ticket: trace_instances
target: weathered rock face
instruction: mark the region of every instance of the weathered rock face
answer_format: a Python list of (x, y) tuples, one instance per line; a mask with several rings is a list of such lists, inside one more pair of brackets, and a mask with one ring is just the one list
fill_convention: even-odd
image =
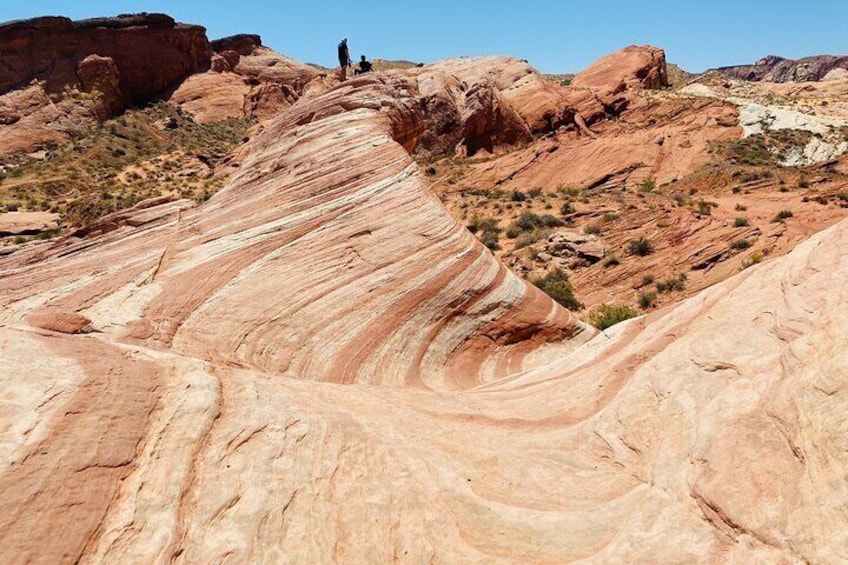
[(79, 83), (78, 66), (89, 55), (111, 58), (119, 72), (119, 87), (126, 104), (144, 102), (180, 81), (190, 74), (208, 67), (212, 52), (203, 27), (179, 24), (164, 14), (140, 14), (73, 22), (67, 18), (49, 17), (0, 24), (0, 50), (4, 54), (0, 66), (0, 93), (25, 85), (34, 80), (44, 81), (47, 93), (56, 93)]
[(224, 119), (246, 117), (263, 120), (274, 116), (293, 105), (305, 92), (310, 84), (320, 81), (325, 75), (314, 67), (297, 62), (262, 46), (260, 37), (256, 35), (240, 35), (213, 41), (211, 45), (215, 50), (209, 72), (196, 74), (184, 81), (167, 99), (181, 106), (193, 115), (198, 122), (203, 123), (219, 121)]
[(669, 86), (666, 65), (665, 54), (663, 50), (650, 46), (638, 46), (632, 45), (603, 57), (574, 77), (571, 86), (578, 88), (587, 88), (596, 89), (606, 94), (618, 93), (626, 89), (637, 87), (655, 90)]
[(122, 107), (122, 95), (120, 87), (120, 72), (114, 61), (108, 57), (101, 57), (97, 55), (89, 55), (78, 64), (77, 71), (83, 91), (94, 95), (98, 118), (104, 120)]
[(571, 103), (569, 90), (541, 75), (525, 61), (507, 57), (477, 57), (452, 59), (392, 73), (415, 77), (422, 111), (428, 118), (426, 126), (417, 143), (417, 150), (423, 154), (450, 154), (455, 151), (465, 155), (474, 155), (479, 149), (490, 153), (524, 144), (533, 140), (533, 135), (551, 132), (558, 128), (575, 125), (575, 110)]
[(170, 17), (160, 14), (141, 14), (73, 22), (67, 18), (49, 17), (5, 23), (0, 26), (0, 154), (23, 152), (59, 143), (84, 132), (94, 124), (133, 104), (146, 102), (178, 83), (191, 74), (209, 67), (212, 52), (203, 27), (177, 24)]
[(835, 69), (848, 69), (848, 56), (837, 56), (825, 55), (808, 57), (797, 60), (786, 59), (775, 55), (770, 55), (758, 61), (752, 65), (745, 65), (722, 67), (714, 69), (722, 73), (738, 79), (751, 81), (784, 82), (805, 82), (822, 80), (827, 74)]
[(599, 59), (588, 68), (574, 77), (568, 90), (568, 100), (576, 110), (581, 120), (587, 124), (599, 121), (610, 115), (618, 116), (631, 107), (638, 89), (646, 89), (655, 90), (669, 86), (664, 50), (649, 46), (629, 46)]
[(250, 55), (256, 49), (262, 46), (261, 36), (253, 34), (240, 34), (215, 40), (210, 42), (212, 48), (216, 53), (220, 53), (228, 51), (232, 51), (242, 55)]

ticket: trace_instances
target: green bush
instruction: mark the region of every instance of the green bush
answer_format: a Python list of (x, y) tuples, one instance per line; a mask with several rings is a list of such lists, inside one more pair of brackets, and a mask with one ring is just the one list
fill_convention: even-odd
[(560, 269), (553, 269), (547, 273), (544, 277), (532, 281), (533, 284), (547, 294), (558, 303), (568, 309), (574, 311), (581, 310), (584, 306), (574, 295), (574, 290), (566, 272)]
[(628, 305), (613, 305), (601, 304), (586, 318), (589, 322), (600, 330), (604, 330), (617, 324), (625, 320), (639, 316), (641, 314), (636, 309)]
[(654, 251), (654, 246), (645, 236), (628, 241), (628, 253), (632, 255), (645, 256), (652, 254)]
[(738, 228), (742, 227), (746, 227), (749, 226), (749, 222), (748, 222), (747, 218), (743, 217), (739, 216), (741, 217), (736, 217), (734, 221), (734, 227)]
[(782, 222), (789, 218), (793, 217), (793, 212), (789, 210), (782, 210), (773, 218), (772, 222)]
[(541, 227), (551, 228), (556, 227), (561, 225), (561, 220), (550, 214), (546, 214), (540, 217)]
[(507, 229), (505, 233), (506, 237), (510, 239), (514, 239), (523, 233), (521, 229), (514, 225), (510, 225)]
[(639, 184), (639, 191), (643, 193), (648, 193), (653, 192), (656, 188), (656, 179), (652, 177), (647, 178)]
[(522, 213), (512, 224), (523, 231), (529, 231), (541, 225), (541, 217), (534, 213), (528, 211)]
[(747, 240), (743, 239), (741, 240), (735, 240), (730, 243), (730, 248), (736, 250), (742, 250), (750, 248), (753, 244)]
[(681, 291), (685, 289), (685, 284), (687, 277), (685, 273), (681, 273), (675, 278), (670, 278), (656, 283), (656, 288), (659, 293), (667, 293), (675, 291)]
[(715, 205), (702, 199), (697, 202), (697, 212), (702, 215), (711, 215), (712, 209)]
[(501, 247), (499, 243), (499, 237), (498, 233), (494, 232), (484, 232), (481, 241), (486, 247), (492, 250), (499, 250)]
[(641, 294), (639, 298), (639, 307), (645, 310), (655, 307), (657, 302), (657, 292), (650, 291)]
[(572, 203), (568, 201), (563, 203), (560, 209), (561, 216), (562, 215), (569, 215), (574, 213), (575, 209)]
[(516, 238), (514, 249), (518, 250), (522, 248), (527, 247), (541, 240), (546, 238), (550, 235), (550, 231), (542, 228), (528, 232), (524, 232)]
[(597, 235), (601, 233), (601, 229), (599, 225), (595, 224), (591, 224), (584, 227), (583, 230), (584, 234), (591, 235)]

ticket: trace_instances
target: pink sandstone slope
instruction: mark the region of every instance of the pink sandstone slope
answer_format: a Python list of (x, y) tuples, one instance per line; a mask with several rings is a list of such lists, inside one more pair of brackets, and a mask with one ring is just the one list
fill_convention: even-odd
[[(107, 219), (84, 236), (31, 246), (0, 260), (0, 550), (2, 563), (230, 562), (357, 563), (764, 562), (830, 562), (848, 557), (846, 501), (846, 334), (848, 223), (818, 234), (786, 257), (756, 266), (684, 302), (598, 335), (498, 263), (430, 194), (409, 152), (442, 121), (422, 109), (430, 70), (360, 77), (298, 103), (273, 120), (245, 149), (240, 169), (226, 188), (197, 209), (185, 202), (147, 203)], [(508, 100), (509, 84), (475, 82), (479, 60), (467, 60), (434, 78), (436, 84), (472, 83), (490, 100), (518, 125), (533, 126)]]

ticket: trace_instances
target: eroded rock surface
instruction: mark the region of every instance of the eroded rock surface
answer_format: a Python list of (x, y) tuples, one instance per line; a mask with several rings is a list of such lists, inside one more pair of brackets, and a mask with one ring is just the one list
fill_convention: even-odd
[[(114, 222), (106, 229), (0, 257), (0, 547), (9, 562), (389, 562), (828, 562), (841, 558), (848, 543), (845, 487), (846, 335), (848, 225), (844, 222), (808, 240), (785, 258), (753, 267), (696, 297), (597, 337), (547, 296), (515, 277), (443, 209), (410, 156), (433, 123), (421, 101), (433, 95), (448, 100), (453, 77), (425, 92), (426, 68), (411, 76), (389, 73), (355, 79), (293, 105), (248, 144), (240, 169), (226, 188), (197, 209), (150, 202), (145, 222)], [(91, 321), (90, 334), (61, 333), (31, 323), (37, 312), (72, 313)], [(506, 101), (513, 82), (494, 82), (492, 97)], [(452, 76), (468, 83), (477, 71), (458, 63)]]
[(836, 69), (848, 69), (848, 57), (842, 56), (823, 55), (808, 57), (797, 60), (788, 59), (773, 55), (769, 55), (751, 65), (744, 65), (724, 67), (716, 69), (722, 73), (738, 79), (751, 81), (784, 82), (803, 82), (823, 80), (829, 73)]
[(3, 54), (0, 73), (0, 154), (30, 151), (40, 146), (55, 144), (81, 133), (98, 121), (127, 106), (146, 102), (194, 73), (209, 67), (212, 52), (203, 27), (177, 23), (165, 14), (138, 14), (78, 21), (60, 17), (46, 17), (0, 24), (0, 50)]

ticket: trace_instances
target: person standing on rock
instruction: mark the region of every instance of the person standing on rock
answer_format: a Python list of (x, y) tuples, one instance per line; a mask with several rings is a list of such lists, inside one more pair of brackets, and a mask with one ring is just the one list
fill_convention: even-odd
[(347, 38), (343, 38), (338, 47), (338, 57), (341, 69), (340, 77), (342, 81), (346, 80), (346, 74), (348, 66), (351, 66), (352, 64), (347, 43)]

